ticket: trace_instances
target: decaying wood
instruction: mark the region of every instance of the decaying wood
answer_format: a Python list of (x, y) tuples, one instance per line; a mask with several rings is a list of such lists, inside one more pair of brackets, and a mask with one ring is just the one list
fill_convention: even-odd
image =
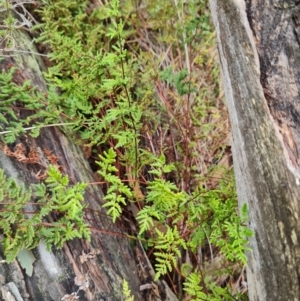
[[(52, 300), (59, 301), (65, 296), (65, 300), (73, 300), (70, 295), (78, 290), (80, 286), (85, 287), (79, 294), (81, 300), (123, 300), (121, 285), (123, 280), (127, 281), (136, 301), (146, 300), (146, 292), (139, 289), (142, 284), (152, 283), (153, 279), (151, 275), (141, 279), (141, 267), (139, 261), (146, 260), (141, 250), (142, 257), (138, 259), (126, 236), (122, 232), (122, 227), (114, 225), (102, 209), (102, 193), (99, 187), (90, 185), (85, 196), (85, 201), (88, 205), (86, 216), (93, 230), (91, 243), (77, 239), (65, 244), (62, 250), (55, 250), (47, 252), (44, 245), (40, 244), (33, 254), (36, 259), (33, 265), (32, 275), (27, 275), (17, 260), (10, 264), (0, 263), (0, 293), (5, 301), (20, 300), (48, 301)], [(15, 178), (19, 183), (23, 182), (27, 185), (37, 182), (37, 176), (41, 177), (50, 161), (58, 157), (58, 163), (65, 174), (69, 175), (71, 182), (94, 182), (93, 175), (82, 151), (69, 140), (59, 128), (44, 128), (37, 140), (25, 135), (19, 138), (14, 145), (5, 146), (0, 152), (0, 168), (4, 169), (7, 176)], [(0, 64), (0, 70), (7, 70), (12, 67), (16, 67), (17, 71), (14, 78), (15, 82), (22, 84), (26, 79), (31, 79), (33, 85), (46, 92), (47, 88), (42, 74), (43, 64), (40, 58), (32, 53), (37, 53), (27, 33), (17, 30), (14, 34), (16, 45), (15, 52), (2, 52), (7, 56)], [(25, 158), (21, 159), (12, 153), (18, 143), (27, 153), (34, 149), (34, 155), (38, 157), (38, 162), (31, 162)], [(156, 282), (159, 293), (155, 300), (170, 300), (172, 295), (164, 283)], [(147, 296), (152, 294), (147, 289)], [(137, 244), (136, 251), (141, 247)], [(143, 269), (149, 270), (144, 264)], [(24, 112), (19, 112), (21, 117)], [(177, 299), (173, 295), (173, 300)], [(48, 159), (53, 155), (52, 159)]]
[(249, 224), (256, 234), (250, 241), (249, 263), (247, 270), (250, 300), (300, 300), (300, 249), (299, 245), (300, 235), (299, 209), (300, 191), (299, 154), (300, 140), (299, 124), (300, 108), (299, 100), (300, 74), (299, 24), (299, 2), (293, 1), (245, 0), (210, 0), (211, 10), (216, 30), (218, 48), (226, 98), (231, 122), (233, 141), (232, 147), (238, 194), (239, 204), (247, 203), (249, 210)]

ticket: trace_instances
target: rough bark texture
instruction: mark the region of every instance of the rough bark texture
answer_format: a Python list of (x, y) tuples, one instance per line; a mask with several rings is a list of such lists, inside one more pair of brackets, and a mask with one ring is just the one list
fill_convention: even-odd
[(210, 0), (211, 9), (217, 35), (217, 40), (224, 85), (232, 129), (233, 143), (232, 147), (238, 194), (239, 204), (247, 203), (249, 210), (249, 225), (256, 232), (250, 243), (249, 263), (247, 271), (250, 300), (300, 300), (300, 249), (299, 244), (300, 234), (299, 209), (300, 191), (299, 157), (300, 137), (299, 127), (300, 117), (299, 93), (300, 81), (299, 20), (299, 1), (237, 0)]
[[(113, 233), (122, 234), (122, 228), (112, 224), (103, 211), (102, 206), (102, 191), (96, 186), (89, 186), (85, 198), (89, 209), (86, 217), (90, 219), (90, 224), (94, 229), (91, 243), (84, 240), (74, 240), (64, 245), (63, 250), (54, 250), (50, 253), (46, 251), (45, 246), (41, 243), (33, 253), (36, 259), (33, 265), (33, 273), (31, 277), (26, 274), (17, 260), (11, 264), (1, 263), (0, 268), (0, 293), (4, 301), (23, 300), (44, 301), (53, 300), (58, 301), (66, 294), (70, 294), (78, 290), (74, 280), (86, 275), (89, 284), (86, 290), (80, 292), (80, 300), (100, 300), (104, 301), (123, 300), (121, 285), (124, 279), (129, 282), (129, 286), (136, 301), (148, 299), (155, 300), (171, 300), (174, 296), (164, 282), (151, 283), (152, 277), (149, 264), (143, 250), (139, 244), (133, 249), (125, 235), (114, 235)], [(34, 148), (38, 150), (42, 166), (49, 164), (43, 152), (44, 148), (51, 151), (58, 159), (64, 173), (69, 175), (72, 182), (94, 182), (93, 175), (81, 149), (74, 145), (58, 128), (47, 128), (42, 130), (39, 138), (33, 139), (25, 135), (15, 143), (22, 143), (27, 149)], [(0, 64), (0, 71), (7, 70), (13, 66), (17, 68), (14, 80), (19, 84), (28, 79), (32, 79), (32, 86), (37, 86), (42, 91), (48, 91), (42, 74), (43, 64), (40, 58), (32, 53), (38, 52), (32, 45), (32, 41), (26, 33), (17, 30), (14, 34), (17, 52), (4, 52), (7, 56)], [(7, 176), (15, 178), (19, 183), (23, 182), (27, 184), (37, 182), (36, 175), (43, 167), (38, 164), (23, 164), (12, 158), (6, 156), (2, 150), (0, 154), (0, 168), (4, 169)], [(97, 256), (81, 264), (79, 257), (84, 251), (86, 255), (94, 250), (98, 251)], [(150, 289), (140, 292), (141, 283), (150, 283)]]

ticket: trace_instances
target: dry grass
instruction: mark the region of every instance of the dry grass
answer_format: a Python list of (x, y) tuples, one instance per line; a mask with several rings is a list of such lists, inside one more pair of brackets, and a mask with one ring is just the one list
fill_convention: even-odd
[[(139, 59), (143, 58), (147, 65), (139, 67), (143, 70), (152, 69), (152, 75), (154, 95), (159, 113), (155, 112), (160, 120), (156, 124), (146, 123), (143, 134), (148, 147), (155, 154), (165, 153), (168, 162), (176, 162), (180, 172), (180, 179), (177, 179), (179, 188), (188, 191), (201, 180), (203, 185), (211, 187), (217, 184), (220, 173), (211, 173), (213, 166), (219, 165), (228, 168), (230, 164), (230, 134), (227, 110), (224, 104), (223, 94), (220, 84), (214, 32), (213, 31), (203, 34), (202, 29), (195, 26), (192, 37), (184, 29), (181, 34), (176, 31), (180, 23), (184, 27), (193, 18), (197, 20), (203, 13), (207, 14), (207, 8), (203, 8), (196, 16), (184, 15), (184, 7), (181, 11), (176, 0), (171, 5), (175, 14), (170, 14), (171, 20), (160, 20), (150, 13), (151, 11), (145, 2), (138, 10), (137, 17), (139, 21), (136, 27), (137, 36), (135, 41), (128, 41), (128, 46), (131, 50), (140, 49), (143, 53), (137, 53)], [(186, 68), (188, 76), (182, 81), (186, 83), (187, 93), (180, 95), (174, 85), (161, 78), (160, 72), (169, 68), (176, 75)], [(135, 42), (139, 47), (132, 46)]]

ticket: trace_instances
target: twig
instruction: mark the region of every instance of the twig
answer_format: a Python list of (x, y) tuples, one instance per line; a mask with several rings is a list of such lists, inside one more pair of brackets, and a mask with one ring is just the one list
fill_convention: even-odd
[[(76, 123), (59, 123), (57, 124), (44, 125), (40, 128), (52, 127), (59, 126), (72, 125)], [(39, 126), (31, 126), (33, 127), (24, 128), (22, 129), (26, 131), (37, 128)], [(7, 134), (7, 133), (11, 133), (14, 131), (2, 131), (1, 133), (0, 131), (0, 135)]]

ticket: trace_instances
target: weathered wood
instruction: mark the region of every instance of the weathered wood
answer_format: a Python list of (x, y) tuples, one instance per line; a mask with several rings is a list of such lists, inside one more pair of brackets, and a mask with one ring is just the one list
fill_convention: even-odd
[[(50, 253), (46, 251), (45, 246), (41, 243), (33, 253), (37, 260), (33, 264), (33, 276), (28, 276), (16, 260), (11, 264), (1, 263), (0, 268), (0, 290), (3, 300), (9, 301), (13, 300), (58, 301), (66, 294), (70, 294), (78, 290), (74, 279), (86, 276), (88, 281), (85, 291), (80, 291), (80, 300), (122, 300), (122, 283), (124, 279), (129, 282), (129, 286), (136, 300), (144, 300), (144, 293), (139, 290), (141, 284), (134, 252), (125, 235), (116, 236), (112, 233), (116, 232), (122, 234), (122, 229), (112, 224), (103, 212), (102, 206), (102, 191), (96, 186), (89, 186), (85, 198), (90, 213), (86, 216), (91, 218), (91, 226), (99, 230), (92, 233), (92, 239), (90, 243), (84, 240), (76, 240), (66, 243), (62, 250), (54, 250)], [(81, 149), (73, 144), (58, 128), (48, 128), (42, 130), (39, 138), (33, 139), (27, 135), (22, 137), (15, 143), (22, 143), (27, 149), (34, 148), (38, 151), (41, 164), (25, 164), (5, 155), (3, 151), (0, 151), (0, 168), (4, 169), (7, 176), (15, 178), (19, 183), (23, 182), (27, 184), (37, 182), (36, 175), (40, 170), (44, 171), (43, 166), (49, 164), (43, 150), (45, 148), (50, 151), (57, 157), (64, 173), (68, 175), (73, 183), (80, 181), (85, 182), (94, 182), (93, 175)], [(32, 41), (25, 32), (17, 31), (14, 34), (16, 45), (16, 52), (5, 52), (7, 56), (0, 64), (0, 70), (7, 70), (13, 66), (18, 68), (14, 80), (20, 84), (27, 79), (32, 79), (32, 86), (36, 86), (42, 91), (47, 91), (41, 70), (43, 70), (41, 58), (31, 53), (38, 52), (32, 45)], [(84, 262), (80, 262), (79, 257), (84, 252), (88, 254), (94, 250), (98, 251), (95, 257)], [(103, 233), (98, 229), (108, 230)]]
[(233, 140), (232, 147), (238, 194), (239, 204), (247, 203), (249, 210), (249, 224), (256, 234), (249, 242), (252, 250), (249, 254), (247, 273), (250, 300), (300, 300), (300, 251), (299, 242), (300, 238), (299, 205), (300, 196), (299, 149), (299, 110), (300, 64), (299, 37), (296, 25), (298, 21), (296, 11), (295, 1), (284, 1), (234, 0), (210, 0), (211, 10), (216, 30), (218, 48), (226, 98), (231, 122)]

